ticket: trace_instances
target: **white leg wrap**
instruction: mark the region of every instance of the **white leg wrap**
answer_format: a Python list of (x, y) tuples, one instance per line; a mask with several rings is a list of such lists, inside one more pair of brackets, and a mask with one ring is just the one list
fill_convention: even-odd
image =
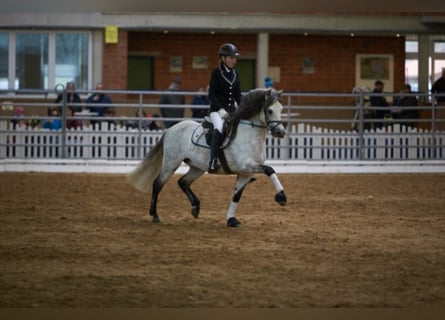
[(283, 191), (284, 189), (279, 180), (276, 174), (274, 172), (270, 177), (275, 187), (277, 193)]
[(236, 210), (238, 205), (239, 204), (232, 201), (230, 204), (229, 208), (227, 212), (227, 220), (234, 216)]

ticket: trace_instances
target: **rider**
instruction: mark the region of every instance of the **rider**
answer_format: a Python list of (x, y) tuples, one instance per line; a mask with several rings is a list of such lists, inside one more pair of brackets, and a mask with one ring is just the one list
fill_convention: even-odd
[(239, 75), (236, 69), (234, 68), (237, 62), (237, 58), (240, 54), (238, 48), (234, 45), (230, 43), (225, 43), (220, 47), (218, 52), (220, 59), (218, 67), (213, 70), (211, 74), (209, 88), (210, 111), (209, 115), (212, 121), (214, 127), (211, 145), (210, 159), (208, 172), (212, 173), (217, 171), (219, 167), (218, 160), (218, 153), (220, 138), (223, 128), (222, 114), (226, 113), (231, 113), (235, 111), (241, 100), (241, 89)]

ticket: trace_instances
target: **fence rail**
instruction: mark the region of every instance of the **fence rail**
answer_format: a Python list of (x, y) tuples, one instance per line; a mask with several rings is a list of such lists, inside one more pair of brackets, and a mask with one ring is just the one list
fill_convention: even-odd
[[(352, 131), (343, 131), (316, 127), (305, 124), (300, 124), (289, 127), (287, 137), (280, 139), (268, 135), (266, 141), (266, 158), (272, 160), (436, 160), (445, 158), (445, 132), (437, 132), (408, 128), (397, 125), (392, 126), (391, 130), (385, 129), (366, 131), (362, 134)], [(90, 126), (64, 132), (45, 129), (12, 129), (11, 124), (5, 121), (0, 121), (0, 159), (28, 158), (39, 159), (59, 158), (82, 159), (131, 160), (141, 159), (159, 140), (163, 131), (143, 131), (118, 126), (108, 129), (108, 125), (95, 130)]]
[[(366, 118), (365, 96), (361, 92), (352, 94), (315, 94), (283, 93), (284, 108), (282, 115), (288, 126), (287, 135), (281, 140), (268, 135), (266, 141), (266, 156), (268, 160), (333, 160), (337, 161), (386, 160), (443, 160), (445, 156), (445, 130), (440, 129), (445, 123), (445, 107), (436, 105), (433, 96), (424, 93), (419, 101), (428, 102), (413, 108), (426, 112), (426, 116), (413, 119), (393, 120), (381, 128), (366, 129), (379, 120)], [(14, 126), (11, 122), (13, 118), (11, 109), (2, 108), (0, 115), (0, 159), (92, 159), (115, 160), (140, 160), (155, 145), (162, 135), (163, 130), (143, 130), (141, 124), (145, 119), (140, 117), (125, 117), (125, 121), (139, 121), (137, 127), (128, 128), (122, 120), (116, 125), (108, 123), (117, 118), (101, 118), (104, 122), (93, 126), (88, 122), (94, 118), (88, 116), (68, 117), (65, 111), (69, 104), (63, 103), (63, 125), (61, 130), (52, 130), (28, 127), (22, 128)], [(140, 103), (113, 103), (113, 107), (131, 108), (139, 111), (165, 107), (148, 101), (145, 96), (158, 96), (165, 92), (151, 92), (107, 91), (108, 94), (135, 95)], [(330, 98), (337, 101), (332, 104), (312, 105), (303, 99), (314, 99), (321, 96), (323, 99)], [(82, 128), (66, 129), (65, 120), (80, 119), (85, 123)], [(27, 107), (48, 107), (48, 103), (24, 102), (22, 96), (20, 104)], [(44, 120), (46, 116), (23, 117), (24, 119)], [(337, 104), (339, 100), (356, 101), (349, 105), (345, 103)], [(175, 94), (193, 95), (197, 92), (180, 92)], [(198, 106), (184, 105), (174, 107), (193, 108)], [(14, 100), (14, 96), (8, 95), (5, 99)], [(160, 121), (173, 119), (159, 117)], [(0, 97), (0, 103), (4, 104)]]

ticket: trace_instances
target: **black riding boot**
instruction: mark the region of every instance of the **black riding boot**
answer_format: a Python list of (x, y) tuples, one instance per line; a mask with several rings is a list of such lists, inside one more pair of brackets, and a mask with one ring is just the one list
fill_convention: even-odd
[(209, 173), (213, 173), (217, 171), (218, 170), (220, 166), (218, 162), (218, 157), (219, 145), (221, 133), (217, 130), (215, 129), (213, 132), (212, 137), (210, 155), (210, 159), (208, 171)]

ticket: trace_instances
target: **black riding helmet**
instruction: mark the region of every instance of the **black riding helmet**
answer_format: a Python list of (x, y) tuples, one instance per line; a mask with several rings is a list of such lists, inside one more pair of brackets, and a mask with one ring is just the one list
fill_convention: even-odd
[(219, 56), (239, 56), (240, 54), (238, 48), (234, 45), (230, 43), (226, 43), (221, 46), (219, 50)]

